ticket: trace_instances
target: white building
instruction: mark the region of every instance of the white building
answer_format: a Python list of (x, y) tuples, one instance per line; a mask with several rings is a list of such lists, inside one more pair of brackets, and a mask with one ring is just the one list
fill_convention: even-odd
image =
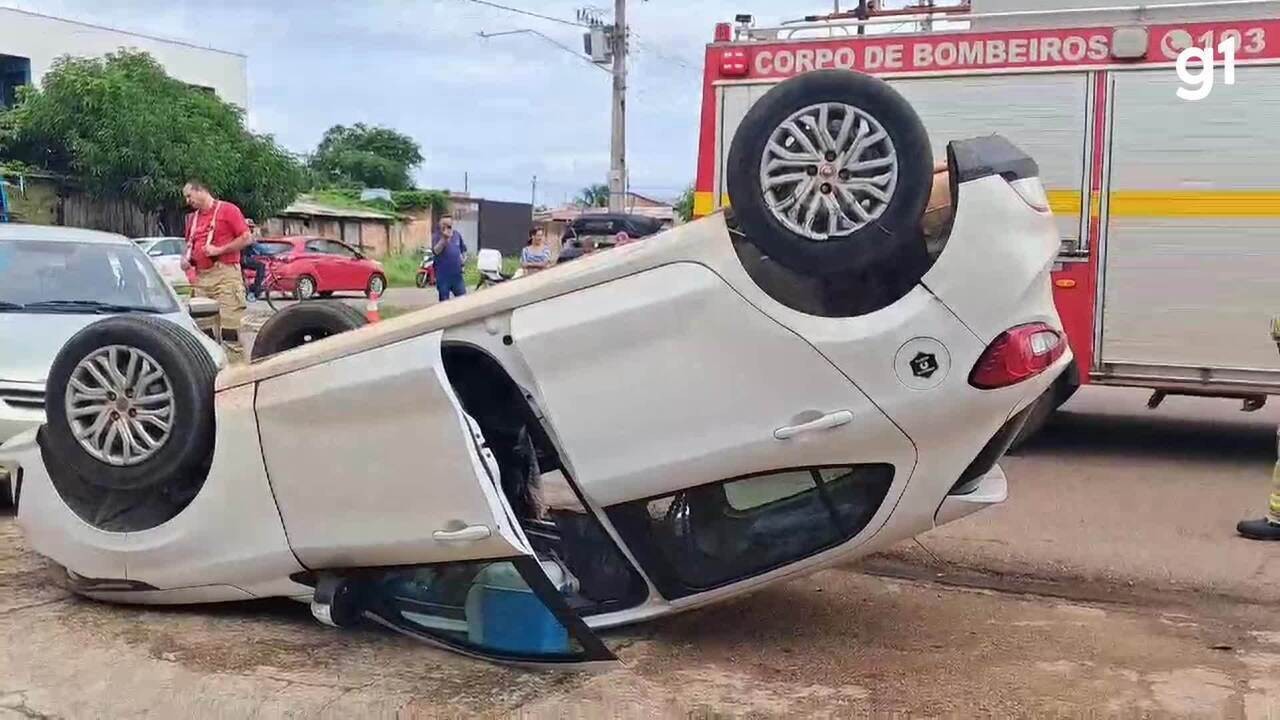
[(95, 57), (126, 48), (144, 51), (153, 56), (171, 76), (196, 86), (211, 89), (226, 101), (247, 109), (248, 97), (246, 59), (244, 55), (171, 40), (136, 34), (14, 9), (0, 8), (0, 107), (12, 104), (16, 87), (26, 84), (38, 84), (56, 59), (64, 55)]

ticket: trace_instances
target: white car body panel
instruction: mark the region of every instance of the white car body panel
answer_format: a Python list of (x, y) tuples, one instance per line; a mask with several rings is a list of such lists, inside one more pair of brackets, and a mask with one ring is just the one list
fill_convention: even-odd
[[(526, 555), (531, 553), (512, 525), (479, 451), (466, 429), (468, 423), (445, 375), (440, 357), (440, 331), (350, 356), (263, 382), (258, 389), (257, 410), (267, 468), (290, 542), (299, 560), (311, 568), (420, 564)], [(435, 535), (479, 526), (489, 528), (491, 536), (466, 543), (435, 540)], [(374, 458), (367, 454), (374, 439), (379, 447)], [(344, 483), (324, 482), (333, 477), (348, 478)], [(352, 413), (358, 406), (372, 412)]]
[[(546, 413), (562, 438), (583, 492), (604, 506), (770, 469), (890, 461), (908, 476), (916, 456), (911, 443), (833, 366), (791, 332), (754, 308), (705, 266), (680, 262), (516, 310), (512, 320), (512, 337), (532, 370)], [(773, 436), (779, 428), (838, 411), (852, 412), (852, 423), (783, 440)], [(727, 355), (749, 361), (731, 366), (719, 361)], [(593, 347), (590, 353), (566, 353), (572, 347)]]
[(989, 176), (961, 184), (949, 245), (921, 282), (955, 313), (986, 344), (1009, 328), (1010, 311), (1029, 309), (1035, 311), (1024, 315), (1024, 322), (1042, 321), (1060, 328), (1058, 316), (1052, 302), (1049, 272), (1059, 246), (1056, 226), (1050, 211), (1028, 212), (1029, 207), (1014, 189), (999, 176)]

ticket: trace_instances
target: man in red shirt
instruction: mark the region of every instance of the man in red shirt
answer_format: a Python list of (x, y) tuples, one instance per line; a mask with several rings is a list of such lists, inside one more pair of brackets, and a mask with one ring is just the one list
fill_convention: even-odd
[(193, 180), (183, 187), (184, 198), (193, 211), (187, 218), (186, 225), (187, 252), (183, 265), (194, 269), (193, 295), (214, 299), (219, 304), (223, 340), (236, 343), (246, 303), (244, 285), (239, 263), (241, 250), (253, 242), (252, 232), (240, 209), (232, 203), (216, 199), (203, 183)]

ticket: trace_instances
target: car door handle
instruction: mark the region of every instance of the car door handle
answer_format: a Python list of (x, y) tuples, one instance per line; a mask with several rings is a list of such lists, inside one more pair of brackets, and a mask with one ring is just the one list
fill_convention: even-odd
[(436, 541), (441, 542), (471, 542), (486, 539), (491, 536), (491, 532), (490, 528), (484, 525), (472, 525), (456, 531), (448, 531), (440, 530), (436, 531), (432, 534), (432, 538)]
[(852, 422), (853, 416), (852, 411), (842, 410), (825, 415), (815, 420), (801, 424), (781, 427), (775, 430), (774, 437), (779, 440), (787, 440), (801, 434), (835, 428)]

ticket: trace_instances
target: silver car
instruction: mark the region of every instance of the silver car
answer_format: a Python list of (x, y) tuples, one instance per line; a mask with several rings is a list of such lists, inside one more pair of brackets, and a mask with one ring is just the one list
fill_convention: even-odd
[[(221, 368), (227, 359), (221, 347), (199, 329), (168, 283), (161, 278), (154, 265), (139, 247), (123, 236), (96, 231), (15, 224), (0, 224), (0, 349), (0, 444), (25, 429), (44, 423), (45, 378), (55, 355), (73, 334), (105, 316), (137, 313), (160, 316), (192, 331)], [(0, 478), (0, 504), (8, 495), (4, 492), (5, 478)]]

